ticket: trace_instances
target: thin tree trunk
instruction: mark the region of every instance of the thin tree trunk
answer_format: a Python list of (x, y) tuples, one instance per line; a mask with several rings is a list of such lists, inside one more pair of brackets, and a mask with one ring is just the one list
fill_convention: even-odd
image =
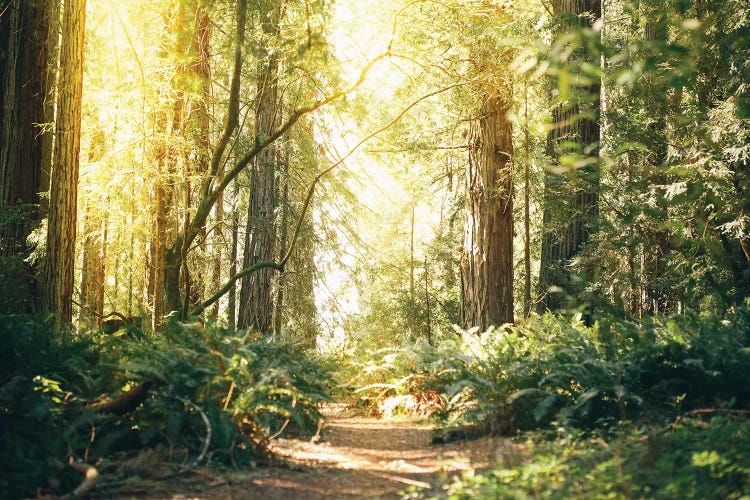
[(56, 139), (51, 184), (50, 208), (47, 243), (47, 257), (45, 277), (45, 309), (54, 314), (56, 327), (60, 328), (70, 324), (72, 319), (72, 302), (74, 273), (78, 178), (80, 149), (85, 18), (86, 0), (66, 0), (64, 10), (60, 64), (60, 74), (55, 135)]
[[(279, 246), (281, 253), (286, 250), (288, 243), (289, 215), (289, 160), (287, 154), (286, 147), (280, 152), (281, 162), (281, 182), (283, 182), (283, 186), (281, 198), (281, 219), (279, 224), (281, 233)], [(278, 274), (277, 285), (277, 290), (274, 319), (274, 332), (277, 336), (281, 333), (284, 313), (284, 304), (285, 288), (287, 284), (284, 271)]]
[[(232, 235), (230, 255), (230, 261), (229, 276), (234, 276), (237, 272), (238, 251), (239, 237), (239, 215), (237, 207), (233, 205), (232, 210), (232, 227), (231, 231)], [(236, 313), (237, 309), (236, 300), (236, 287), (233, 283), (228, 293), (228, 328), (233, 331), (237, 326), (236, 318)], [(236, 188), (234, 197), (235, 203), (239, 195)]]
[[(224, 242), (223, 220), (224, 200), (223, 191), (219, 196), (215, 208), (215, 227), (214, 231), (213, 258), (212, 281), (211, 285), (212, 289), (217, 288), (221, 282), (221, 260), (223, 252)], [(218, 318), (220, 308), (219, 301), (217, 301), (210, 314), (214, 319)]]
[(427, 340), (429, 345), (433, 345), (431, 323), (431, 307), (429, 291), (429, 282), (428, 261), (425, 255), (424, 271), (425, 277), (425, 292), (426, 314), (426, 320)]
[(411, 211), (410, 228), (410, 286), (409, 290), (410, 292), (409, 298), (411, 307), (414, 307), (415, 301), (415, 264), (414, 241), (415, 215), (415, 209), (413, 206)]
[(531, 253), (530, 228), (531, 224), (530, 217), (530, 191), (531, 187), (530, 178), (530, 138), (528, 108), (528, 77), (524, 81), (524, 193), (524, 293), (523, 312), (524, 318), (528, 318), (531, 312), (532, 307), (531, 288)]
[[(105, 207), (90, 202), (86, 204), (84, 219), (83, 248), (80, 293), (81, 310), (79, 314), (79, 331), (101, 326), (101, 319), (103, 315), (104, 303), (105, 270), (106, 256), (106, 216), (104, 212)], [(106, 146), (106, 138), (101, 126), (96, 126), (89, 148), (88, 163), (98, 162), (103, 156)]]
[(104, 307), (105, 265), (106, 259), (106, 219), (94, 205), (87, 205), (84, 220), (84, 235), (80, 295), (81, 310), (79, 316), (79, 330), (84, 331), (89, 328), (101, 326)]

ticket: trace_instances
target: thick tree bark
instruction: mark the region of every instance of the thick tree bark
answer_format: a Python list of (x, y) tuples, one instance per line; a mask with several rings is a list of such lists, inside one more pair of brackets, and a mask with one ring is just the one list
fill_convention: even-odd
[(86, 0), (66, 0), (63, 19), (57, 115), (55, 130), (55, 147), (52, 173), (47, 243), (47, 257), (45, 277), (45, 309), (54, 314), (57, 328), (70, 324), (72, 319), (72, 303), (74, 272), (78, 176), (79, 171), (85, 26)]
[(492, 93), (484, 97), (478, 120), (472, 123), (469, 135), (469, 155), (467, 171), (467, 217), (465, 229), (464, 246), (461, 262), (463, 285), (463, 318), (465, 328), (478, 326), (482, 332), (492, 325), (500, 325), (514, 322), (512, 249), (513, 229), (512, 128), (508, 113), (512, 104), (512, 84), (509, 78), (501, 78)]
[[(268, 146), (258, 153), (252, 166), (250, 203), (248, 209), (247, 226), (242, 268), (247, 268), (259, 262), (272, 261), (275, 241), (274, 218), (275, 198), (276, 152), (274, 146)], [(244, 278), (241, 285), (238, 321), (238, 329), (254, 328), (263, 333), (270, 333), (272, 326), (271, 269), (263, 269)], [(277, 119), (279, 114), (278, 91), (278, 81), (279, 59), (275, 51), (268, 51), (259, 63), (258, 102), (256, 114), (256, 145), (262, 143), (277, 127)], [(262, 24), (264, 34), (270, 38), (278, 36), (279, 28), (280, 6), (272, 3), (267, 13), (262, 13), (264, 20)]]
[(3, 104), (0, 114), (0, 210), (10, 222), (0, 226), (0, 256), (17, 258), (27, 276), (29, 296), (24, 304), (17, 304), (17, 312), (30, 312), (41, 303), (40, 290), (33, 278), (34, 270), (23, 261), (32, 250), (27, 243), (27, 238), (43, 216), (43, 201), (38, 194), (48, 190), (51, 165), (51, 143), (53, 136), (50, 125), (53, 121), (59, 5), (57, 0), (2, 0), (0, 6), (0, 94)]
[[(570, 173), (560, 174), (549, 171), (545, 178), (545, 203), (543, 219), (543, 239), (539, 282), (541, 297), (539, 311), (564, 309), (581, 291), (581, 279), (574, 276), (569, 267), (573, 258), (577, 256), (584, 244), (588, 241), (598, 219), (599, 170), (597, 163), (600, 133), (599, 118), (599, 101), (600, 83), (595, 83), (586, 89), (570, 89), (569, 103), (562, 103), (553, 110), (553, 122), (547, 138), (547, 154), (552, 160), (554, 168), (561, 154), (560, 146), (569, 143), (575, 143), (580, 146), (580, 158), (591, 163)], [(556, 37), (563, 36), (572, 28), (589, 27), (601, 16), (600, 0), (553, 0), (553, 10), (559, 21)], [(571, 57), (575, 60), (593, 58), (579, 50)], [(598, 61), (592, 60), (592, 64), (599, 65)]]

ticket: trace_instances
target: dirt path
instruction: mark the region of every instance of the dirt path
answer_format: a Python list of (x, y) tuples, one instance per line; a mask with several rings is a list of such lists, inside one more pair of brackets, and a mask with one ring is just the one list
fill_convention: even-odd
[(437, 445), (432, 445), (432, 430), (430, 426), (413, 422), (381, 420), (353, 415), (341, 407), (328, 408), (328, 421), (318, 442), (293, 439), (279, 439), (273, 442), (272, 451), (288, 465), (284, 467), (265, 467), (247, 471), (234, 471), (221, 476), (203, 471), (197, 471), (177, 484), (153, 490), (148, 494), (149, 498), (235, 499), (242, 500), (310, 499), (399, 498), (399, 493), (410, 488), (437, 491), (446, 480), (466, 470), (486, 468), (500, 460), (512, 460), (517, 454), (513, 444), (504, 438), (487, 438), (471, 441)]

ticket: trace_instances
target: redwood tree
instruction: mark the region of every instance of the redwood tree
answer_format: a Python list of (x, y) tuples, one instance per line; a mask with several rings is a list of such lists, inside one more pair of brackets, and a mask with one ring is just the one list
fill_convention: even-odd
[(75, 253), (78, 176), (79, 171), (85, 26), (86, 0), (66, 0), (64, 8), (55, 130), (55, 146), (52, 172), (47, 242), (47, 256), (45, 276), (45, 308), (55, 316), (56, 326), (61, 327), (70, 324), (72, 317), (72, 305)]
[(463, 284), (463, 318), (466, 327), (478, 326), (482, 331), (491, 325), (498, 325), (514, 322), (512, 249), (513, 235), (512, 127), (508, 114), (512, 101), (512, 83), (509, 75), (500, 75), (496, 80), (495, 86), (484, 95), (477, 119), (471, 125), (469, 135), (469, 152), (466, 175), (467, 189), (467, 215), (461, 264)]
[[(479, 327), (482, 332), (492, 325), (500, 325), (514, 322), (513, 271), (513, 199), (514, 195), (512, 169), (513, 139), (509, 113), (513, 102), (513, 79), (510, 70), (512, 51), (486, 32), (492, 28), (484, 25), (486, 16), (478, 15), (470, 28), (482, 30), (471, 38), (476, 39), (470, 51), (475, 73), (481, 83), (475, 84), (474, 92), (479, 96), (480, 103), (465, 135), (468, 142), (468, 157), (466, 173), (466, 218), (464, 231), (463, 252), (461, 257), (463, 320), (465, 328)], [(484, 3), (478, 13), (493, 12), (492, 24), (509, 20), (511, 15), (503, 8)]]
[[(275, 197), (275, 183), (277, 156), (276, 147), (270, 145), (259, 152), (253, 163), (251, 173), (251, 192), (247, 218), (247, 224), (243, 260), (243, 269), (261, 262), (273, 260), (275, 238), (274, 219)], [(245, 277), (241, 284), (238, 324), (238, 328), (253, 327), (263, 333), (269, 333), (272, 328), (272, 312), (271, 287), (272, 269), (265, 268)], [(278, 85), (279, 59), (277, 52), (267, 47), (259, 62), (255, 135), (256, 145), (262, 143), (278, 126), (279, 108)], [(275, 0), (263, 3), (266, 9), (261, 9), (262, 29), (266, 39), (272, 41), (279, 33), (279, 24), (281, 13), (281, 3)]]
[(32, 250), (27, 243), (27, 238), (42, 218), (42, 201), (39, 194), (48, 190), (53, 136), (49, 126), (53, 119), (54, 85), (56, 66), (59, 0), (2, 0), (0, 4), (0, 94), (3, 104), (0, 114), (0, 212), (4, 221), (0, 226), (0, 255), (5, 259), (6, 271), (17, 266), (28, 289), (20, 302), (14, 304), (14, 312), (30, 311), (38, 305), (39, 289), (32, 277), (33, 269), (24, 261)]
[[(541, 296), (539, 310), (558, 310), (566, 307), (569, 300), (575, 300), (582, 290), (580, 284), (586, 277), (576, 277), (570, 266), (592, 233), (598, 218), (599, 208), (599, 171), (597, 163), (600, 137), (599, 108), (600, 76), (581, 75), (585, 63), (598, 68), (599, 60), (585, 48), (577, 48), (568, 61), (562, 61), (561, 75), (573, 71), (582, 79), (587, 76), (591, 83), (570, 89), (561, 76), (560, 101), (553, 110), (553, 120), (547, 139), (547, 154), (552, 164), (545, 178), (545, 189), (542, 249), (539, 280)], [(557, 24), (555, 35), (557, 40), (565, 40), (570, 34), (592, 26), (601, 15), (601, 0), (553, 0), (552, 5)], [(564, 156), (573, 164), (560, 169), (560, 159)]]

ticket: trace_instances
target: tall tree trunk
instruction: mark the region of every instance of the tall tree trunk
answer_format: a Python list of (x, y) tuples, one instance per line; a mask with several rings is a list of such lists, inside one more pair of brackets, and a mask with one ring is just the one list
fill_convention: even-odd
[[(579, 158), (590, 165), (575, 169), (574, 173), (560, 174), (549, 171), (545, 178), (545, 191), (542, 250), (539, 282), (541, 295), (539, 311), (563, 309), (577, 299), (582, 290), (580, 277), (575, 277), (569, 267), (572, 259), (578, 255), (583, 245), (588, 241), (598, 219), (599, 203), (599, 171), (597, 163), (600, 134), (599, 117), (599, 103), (600, 83), (596, 82), (586, 89), (570, 89), (569, 102), (558, 105), (553, 111), (553, 122), (547, 138), (547, 155), (552, 159), (553, 165), (559, 162), (561, 154), (560, 148), (574, 142), (580, 147)], [(572, 30), (592, 25), (601, 15), (601, 0), (552, 0), (554, 12), (558, 19), (557, 39)], [(599, 61), (578, 49), (571, 58), (576, 62), (590, 60), (591, 64), (599, 65)]]
[[(213, 259), (211, 287), (218, 288), (221, 282), (221, 262), (224, 245), (223, 217), (224, 205), (224, 196), (222, 191), (218, 196), (215, 208), (215, 223), (213, 243)], [(217, 320), (220, 308), (220, 301), (217, 300), (209, 315)]]
[(531, 225), (530, 214), (530, 191), (531, 187), (530, 176), (531, 165), (530, 160), (530, 137), (528, 107), (528, 76), (524, 81), (524, 295), (523, 310), (524, 318), (528, 318), (531, 312), (532, 307), (531, 286), (531, 252), (530, 229)]
[[(155, 237), (157, 255), (158, 263), (163, 262), (163, 268), (155, 273), (154, 291), (163, 294), (163, 311), (161, 305), (162, 298), (155, 295), (153, 320), (156, 325), (161, 314), (173, 311), (184, 311), (190, 304), (199, 302), (203, 293), (206, 264), (202, 251), (195, 263), (187, 261), (183, 246), (184, 240), (178, 236), (169, 242), (171, 233), (179, 235), (181, 231), (175, 226), (181, 224), (187, 226), (195, 211), (193, 178), (201, 179), (208, 173), (209, 155), (209, 119), (207, 103), (209, 95), (210, 72), (209, 53), (211, 25), (207, 2), (203, 0), (192, 0), (179, 3), (174, 28), (177, 35), (175, 46), (178, 59), (172, 83), (175, 96), (171, 120), (171, 135), (163, 164), (159, 164), (163, 181), (156, 189), (157, 233)], [(184, 183), (179, 186), (170, 181), (170, 170), (179, 170), (181, 165)], [(173, 202), (178, 199), (184, 200), (184, 220), (179, 222)], [(205, 235), (205, 223), (199, 229), (199, 233)], [(194, 264), (194, 273), (189, 273), (189, 266)], [(181, 291), (187, 296), (183, 303)], [(174, 216), (169, 215), (171, 209), (175, 212)]]
[[(95, 203), (88, 202), (85, 209), (84, 222), (82, 267), (81, 274), (80, 297), (81, 310), (79, 314), (79, 330), (84, 331), (90, 328), (101, 326), (101, 319), (103, 315), (105, 275), (107, 226), (105, 206), (99, 206)], [(101, 127), (96, 127), (89, 148), (88, 162), (92, 163), (100, 160), (104, 154), (106, 143), (106, 137)]]
[[(190, 140), (194, 145), (197, 156), (195, 162), (189, 162), (190, 167), (189, 172), (190, 176), (202, 180), (208, 173), (210, 158), (210, 143), (209, 138), (210, 118), (208, 108), (210, 96), (210, 53), (211, 23), (206, 0), (197, 0), (194, 11), (195, 21), (190, 52), (192, 59), (190, 66), (190, 84), (198, 87), (190, 106), (193, 110), (189, 119), (192, 123), (190, 134)], [(193, 266), (190, 303), (191, 307), (201, 302), (206, 291), (207, 263), (211, 260), (207, 258), (206, 239), (206, 229), (205, 224), (201, 229), (202, 236), (199, 253)], [(187, 190), (187, 214), (193, 214), (194, 198), (201, 196), (198, 189), (194, 191), (188, 183)], [(203, 184), (199, 181), (198, 186)]]
[[(647, 118), (645, 144), (648, 144), (648, 150), (644, 159), (643, 173), (651, 186), (662, 186), (669, 182), (667, 176), (663, 173), (668, 151), (667, 145), (666, 128), (667, 118), (669, 114), (668, 95), (669, 84), (666, 75), (652, 71), (645, 74), (640, 82), (643, 86), (643, 113)], [(644, 290), (645, 296), (641, 307), (648, 313), (666, 312), (671, 307), (675, 313), (676, 300), (672, 300), (673, 291), (665, 287), (662, 280), (666, 270), (665, 258), (670, 251), (669, 234), (666, 230), (655, 230), (650, 236), (651, 242), (646, 261), (646, 272), (650, 273), (646, 280), (650, 285), (657, 283), (657, 287), (650, 286)], [(662, 48), (667, 39), (667, 17), (663, 6), (640, 4), (640, 13), (646, 21), (642, 38), (647, 42), (646, 53), (641, 55), (653, 60), (657, 66), (663, 61)], [(664, 217), (668, 219), (668, 203), (661, 196), (658, 202), (659, 209), (663, 211)]]
[[(288, 233), (290, 221), (289, 212), (289, 160), (286, 145), (285, 143), (280, 154), (280, 160), (281, 166), (280, 179), (283, 185), (280, 203), (281, 203), (281, 219), (279, 222), (280, 230), (279, 255), (286, 251), (288, 244)], [(278, 274), (274, 319), (274, 326), (273, 331), (278, 336), (281, 332), (283, 323), (284, 309), (285, 287), (287, 286), (286, 273), (282, 272)]]
[(55, 147), (51, 182), (50, 209), (48, 227), (45, 280), (45, 309), (54, 314), (57, 328), (70, 324), (72, 319), (72, 303), (74, 272), (78, 178), (80, 149), (85, 19), (86, 0), (66, 0), (63, 19), (57, 116), (55, 131)]
[(479, 118), (472, 122), (468, 136), (469, 142), (469, 154), (467, 170), (467, 215), (461, 264), (463, 284), (463, 318), (465, 328), (478, 326), (482, 332), (491, 326), (514, 322), (513, 287), (513, 231), (512, 128), (508, 113), (512, 104), (512, 83), (509, 77), (499, 76), (491, 93), (485, 96), (479, 112)]
[[(270, 145), (258, 154), (252, 167), (251, 176), (251, 192), (248, 210), (246, 239), (243, 260), (243, 269), (259, 262), (272, 260), (275, 240), (274, 223), (274, 209), (276, 148)], [(263, 333), (269, 333), (272, 326), (271, 269), (263, 269), (242, 279), (238, 328), (254, 328)], [(269, 50), (264, 54), (259, 63), (258, 102), (256, 114), (256, 144), (262, 143), (276, 128), (279, 111), (278, 102), (278, 78), (279, 60), (276, 52)], [(269, 10), (260, 14), (263, 18), (262, 27), (265, 36), (271, 39), (279, 35), (280, 6), (274, 2), (270, 2)]]
[(50, 125), (53, 121), (54, 109), (54, 85), (57, 68), (56, 64), (59, 0), (2, 0), (0, 5), (0, 94), (3, 104), (0, 114), (0, 211), (8, 222), (0, 226), (0, 256), (17, 259), (23, 270), (28, 294), (23, 303), (15, 304), (16, 312), (30, 312), (41, 303), (40, 289), (33, 277), (34, 271), (24, 260), (32, 250), (27, 243), (27, 238), (43, 216), (43, 200), (38, 194), (48, 190), (53, 136)]

